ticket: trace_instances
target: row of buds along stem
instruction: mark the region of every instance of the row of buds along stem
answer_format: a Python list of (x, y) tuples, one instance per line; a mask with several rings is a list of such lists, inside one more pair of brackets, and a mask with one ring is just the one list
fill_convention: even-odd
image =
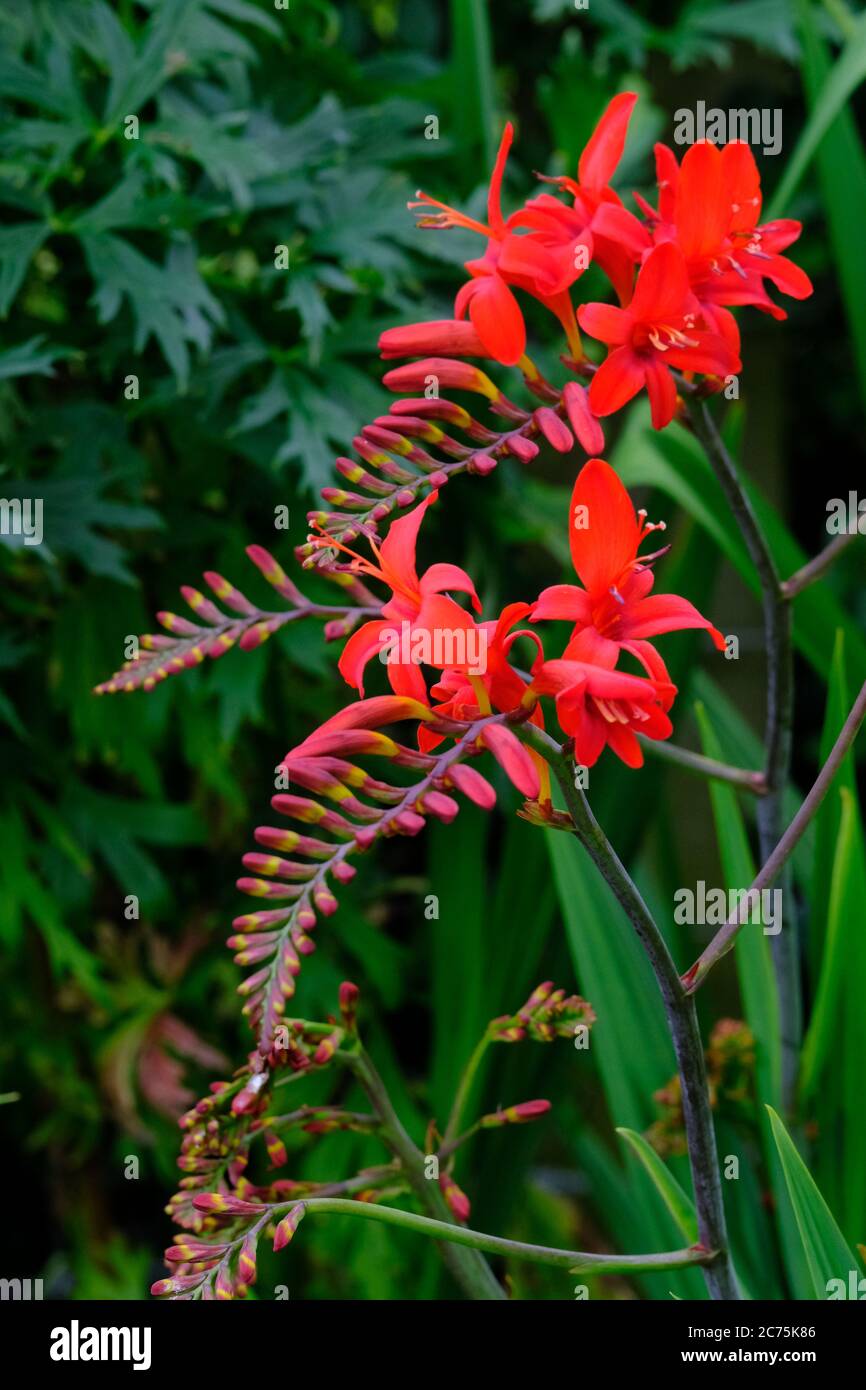
[[(329, 917), (338, 909), (336, 890), (355, 876), (349, 857), (369, 849), (381, 838), (416, 835), (431, 817), (449, 823), (460, 809), (454, 791), (487, 808), (495, 802), (495, 793), (484, 777), (461, 761), (489, 750), (525, 796), (538, 794), (537, 773), (524, 747), (506, 724), (506, 715), (489, 715), (471, 724), (442, 718), (418, 701), (396, 696), (382, 696), (356, 702), (332, 718), (288, 754), (283, 762), (290, 784), (312, 795), (280, 794), (271, 799), (273, 808), (301, 828), (259, 826), (254, 833), (261, 850), (245, 855), (243, 865), (255, 875), (238, 880), (240, 890), (269, 904), (266, 908), (237, 917), (228, 943), (238, 964), (255, 968), (238, 988), (245, 1001), (243, 1011), (257, 1033), (261, 1054), (269, 1058), (304, 956), (314, 949), (311, 934), (320, 917)], [(434, 754), (407, 747), (381, 731), (381, 726), (408, 719), (454, 741)], [(375, 778), (353, 760), (364, 755), (385, 758), (394, 767), (421, 774), (405, 786)]]
[(111, 678), (94, 688), (96, 694), (129, 693), (138, 689), (149, 691), (169, 677), (201, 664), (206, 658), (219, 659), (235, 646), (244, 651), (254, 650), (288, 623), (308, 616), (323, 619), (331, 637), (347, 635), (361, 618), (377, 615), (380, 604), (355, 574), (324, 572), (324, 577), (340, 585), (345, 597), (353, 602), (330, 605), (310, 601), (289, 578), (277, 560), (263, 546), (247, 546), (247, 556), (287, 606), (275, 611), (255, 605), (243, 592), (217, 572), (205, 571), (204, 582), (222, 605), (222, 609), (193, 586), (182, 586), (180, 592), (195, 620), (166, 610), (155, 615), (166, 632), (159, 634), (148, 633), (127, 641), (132, 652), (127, 661)]
[[(483, 369), (467, 359), (488, 357), (471, 325), (459, 321), (443, 320), (391, 329), (381, 334), (379, 347), (384, 360), (410, 357), (420, 359), (386, 371), (382, 383), (395, 394), (413, 393), (391, 405), (389, 413), (365, 427), (352, 444), (358, 458), (339, 458), (335, 464), (342, 485), (323, 489), (322, 496), (328, 507), (308, 513), (311, 525), (346, 543), (363, 534), (373, 539), (382, 523), (398, 510), (415, 504), (427, 488), (438, 489), (459, 473), (489, 474), (500, 460), (510, 456), (525, 464), (536, 458), (542, 441), (561, 454), (572, 451), (576, 439), (589, 457), (603, 451), (604, 437), (600, 424), (592, 412), (586, 387), (571, 381), (562, 394), (548, 383), (527, 357), (520, 364), (526, 388), (545, 403), (529, 410), (511, 400)], [(483, 400), (492, 416), (507, 422), (507, 428), (494, 427), (475, 417), (465, 406), (441, 395), (441, 390), (460, 392)], [(341, 572), (337, 556), (308, 541), (296, 551), (303, 564)]]

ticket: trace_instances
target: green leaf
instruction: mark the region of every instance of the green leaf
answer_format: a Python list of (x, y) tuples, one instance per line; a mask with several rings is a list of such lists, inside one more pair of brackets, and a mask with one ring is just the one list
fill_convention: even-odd
[(858, 910), (864, 899), (863, 892), (866, 882), (864, 871), (863, 842), (858, 819), (856, 801), (849, 787), (836, 788), (835, 796), (841, 806), (836, 835), (835, 850), (830, 878), (826, 936), (822, 960), (822, 967), (810, 1024), (803, 1050), (800, 1084), (805, 1097), (814, 1091), (821, 1070), (832, 1053), (834, 1070), (838, 1068), (841, 1050), (833, 1045), (837, 1038), (840, 1014), (851, 983), (855, 941), (848, 939), (850, 930), (859, 936), (861, 932)]
[(129, 299), (135, 323), (134, 348), (139, 353), (153, 335), (183, 389), (189, 373), (189, 342), (204, 350), (210, 347), (214, 328), (224, 317), (221, 305), (210, 293), (198, 272), (192, 247), (187, 244), (173, 246), (169, 251), (164, 268), (155, 264), (122, 239), (107, 233), (88, 233), (80, 237), (91, 273), (97, 284), (93, 299), (101, 323), (109, 322), (118, 314), (124, 297)]
[[(859, 251), (861, 229), (866, 223), (866, 156), (852, 111), (844, 106), (828, 127), (817, 151), (817, 172), (827, 219), (833, 260), (837, 271), (856, 362), (861, 401), (866, 409), (866, 322), (862, 310), (866, 297), (866, 261)], [(818, 31), (815, 12), (811, 5), (799, 4), (799, 16), (804, 42), (803, 78), (809, 104), (816, 114), (824, 92), (829, 90), (830, 57)], [(857, 22), (862, 44), (866, 35), (865, 16)]]
[(489, 13), (485, 0), (451, 0), (452, 76), (457, 145), (463, 150), (474, 148), (480, 134), (486, 174), (492, 167), (500, 132), (496, 128), (495, 76), (493, 66)]
[(842, 1280), (847, 1289), (850, 1271), (859, 1276), (858, 1263), (842, 1234), (823, 1197), (778, 1114), (768, 1105), (769, 1118), (802, 1242), (802, 1250), (815, 1300), (825, 1300), (829, 1293), (829, 1282), (835, 1279)]
[(22, 282), (33, 257), (42, 245), (49, 233), (48, 224), (41, 222), (30, 222), (0, 229), (0, 317), (5, 318)]
[[(722, 758), (733, 766), (756, 768), (762, 765), (764, 757), (764, 747), (761, 739), (748, 724), (745, 718), (712, 677), (704, 669), (694, 672), (691, 684), (692, 693), (706, 708), (711, 725), (722, 749)], [(807, 829), (793, 855), (794, 872), (806, 892), (810, 883), (816, 843), (815, 827), (813, 822)], [(789, 785), (783, 799), (784, 823), (790, 823), (802, 803), (802, 797), (795, 787)]]
[[(772, 202), (767, 219), (772, 220), (780, 216), (788, 206), (808, 167), (833, 123), (845, 107), (850, 98), (866, 77), (866, 14), (858, 17), (853, 25), (851, 34), (840, 56), (825, 80)], [(800, 0), (799, 10), (803, 27), (815, 34), (811, 0)]]
[(110, 127), (127, 115), (138, 114), (143, 106), (173, 74), (171, 59), (172, 52), (183, 53), (183, 47), (179, 40), (183, 28), (200, 4), (200, 0), (172, 0), (172, 4), (160, 4), (155, 8), (134, 58), (130, 62), (128, 52), (124, 49), (125, 61), (114, 69), (106, 100), (103, 118), (104, 125)]
[[(828, 887), (831, 883), (834, 863), (837, 853), (842, 805), (837, 791), (846, 787), (856, 800), (856, 775), (852, 750), (847, 754), (838, 770), (830, 793), (819, 808), (813, 824), (815, 844), (811, 875), (808, 884), (808, 952), (812, 974), (817, 980), (823, 958), (828, 916)], [(818, 763), (821, 767), (826, 761), (850, 710), (851, 702), (846, 668), (844, 632), (837, 631), (830, 668), (823, 727), (818, 750)]]
[(683, 1189), (645, 1138), (634, 1131), (620, 1126), (616, 1131), (631, 1147), (644, 1167), (687, 1243), (692, 1246), (698, 1242), (697, 1216), (693, 1200)]
[(59, 345), (43, 346), (45, 336), (40, 334), (20, 344), (0, 352), (0, 381), (31, 375), (54, 376), (53, 364), (74, 355), (73, 350)]
[(851, 789), (843, 786), (830, 796), (842, 804), (830, 880), (826, 934), (813, 1011), (803, 1049), (801, 1083), (803, 1096), (812, 1099), (816, 1121), (822, 1141), (816, 1159), (819, 1176), (845, 1231), (854, 1239), (862, 1233), (866, 1220), (866, 1192), (862, 1178), (866, 1167), (866, 1132), (862, 1123), (862, 1060), (866, 1046), (866, 1026), (862, 1004), (862, 984), (866, 976), (866, 943), (862, 929), (862, 905), (866, 897), (866, 848), (856, 797)]
[[(675, 1071), (675, 1059), (655, 979), (632, 926), (580, 843), (568, 834), (546, 832), (547, 841), (579, 990), (591, 1003), (601, 1021), (593, 1031), (591, 1049), (600, 1070), (610, 1114), (630, 1127), (644, 1129), (654, 1118), (652, 1095)], [(623, 1050), (624, 1038), (640, 1039), (640, 1045)]]

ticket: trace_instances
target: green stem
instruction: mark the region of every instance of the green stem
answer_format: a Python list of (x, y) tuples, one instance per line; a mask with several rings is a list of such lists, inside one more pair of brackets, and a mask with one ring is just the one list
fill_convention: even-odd
[[(400, 1121), (383, 1082), (366, 1051), (360, 1045), (357, 1050), (343, 1054), (344, 1060), (365, 1090), (381, 1123), (380, 1134), (389, 1149), (401, 1162), (406, 1180), (421, 1204), (429, 1213), (435, 1227), (455, 1231), (463, 1230), (456, 1225), (437, 1182), (425, 1176), (425, 1157), (413, 1142)], [(443, 1261), (459, 1285), (470, 1298), (476, 1300), (503, 1300), (507, 1296), (480, 1251), (480, 1247), (464, 1248), (469, 1242), (461, 1242), (452, 1236), (438, 1244)], [(364, 1204), (346, 1203), (350, 1207), (359, 1208)]]
[(650, 739), (642, 735), (638, 735), (642, 748), (648, 753), (698, 775), (727, 782), (755, 795), (764, 796), (767, 790), (764, 774), (760, 771), (738, 768), (665, 741)]
[(570, 760), (552, 737), (528, 723), (515, 728), (519, 736), (549, 762), (560, 786), (577, 836), (628, 916), (650, 962), (661, 995), (674, 1046), (681, 1089), (685, 1129), (698, 1221), (699, 1240), (704, 1249), (717, 1252), (703, 1270), (708, 1289), (713, 1299), (735, 1300), (741, 1298), (728, 1252), (719, 1167), (702, 1044), (693, 1000), (687, 995), (665, 941), (644, 900), (593, 815), (583, 792), (574, 785)]
[(451, 1145), (458, 1132), (460, 1123), (466, 1108), (474, 1081), (479, 1067), (491, 1041), (490, 1033), (485, 1031), (472, 1053), (463, 1071), (443, 1138), (443, 1145)]
[[(341, 1198), (315, 1198), (301, 1199), (307, 1215), (315, 1212), (341, 1214), (380, 1222), (434, 1238), (451, 1246), (569, 1270), (574, 1273), (593, 1272), (608, 1273), (675, 1269), (693, 1265), (706, 1266), (714, 1257), (714, 1253), (699, 1246), (670, 1252), (634, 1255), (613, 1255), (564, 1250), (511, 1240), (424, 1216), (402, 1209), (385, 1207)], [(273, 1206), (268, 1209), (273, 1216), (301, 1203), (297, 1200)]]

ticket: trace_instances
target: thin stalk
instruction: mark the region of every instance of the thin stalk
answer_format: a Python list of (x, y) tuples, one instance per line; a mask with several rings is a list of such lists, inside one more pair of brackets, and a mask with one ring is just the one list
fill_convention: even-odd
[(665, 741), (651, 739), (639, 734), (638, 738), (644, 751), (698, 775), (726, 782), (757, 796), (764, 796), (767, 790), (764, 773), (760, 771), (739, 768), (680, 747)]
[(699, 1246), (668, 1252), (633, 1255), (612, 1255), (568, 1250), (515, 1241), (423, 1216), (411, 1211), (374, 1205), (341, 1198), (312, 1197), (269, 1206), (271, 1217), (294, 1206), (303, 1205), (306, 1213), (343, 1214), (362, 1219), (373, 1220), (428, 1236), (463, 1250), (487, 1253), (568, 1270), (575, 1273), (586, 1272), (612, 1273), (666, 1270), (692, 1266), (706, 1267), (715, 1255)]
[[(787, 594), (765, 536), (738, 473), (706, 405), (701, 405), (685, 417), (703, 447), (728, 501), (758, 575), (761, 590), (767, 658), (767, 705), (764, 740), (766, 793), (757, 805), (760, 862), (765, 865), (781, 836), (783, 811), (782, 799), (790, 774), (794, 692), (793, 678), (792, 615)], [(802, 1036), (802, 1003), (798, 959), (797, 921), (791, 912), (786, 925), (770, 942), (779, 1003), (783, 1107), (789, 1113), (794, 1101), (799, 1053)], [(783, 905), (793, 902), (789, 884), (783, 894)]]
[(804, 565), (787, 580), (783, 582), (782, 587), (785, 596), (789, 601), (824, 575), (840, 555), (856, 540), (859, 533), (855, 531), (842, 534), (826, 545), (820, 554)]
[[(425, 1157), (413, 1142), (400, 1121), (383, 1082), (366, 1051), (359, 1046), (357, 1051), (344, 1054), (344, 1059), (366, 1092), (381, 1123), (380, 1134), (387, 1146), (402, 1164), (407, 1182), (437, 1227), (444, 1227), (451, 1231), (463, 1231), (455, 1223), (437, 1182), (425, 1177)], [(504, 1300), (507, 1296), (481, 1252), (481, 1248), (452, 1235), (438, 1243), (442, 1259), (460, 1287), (473, 1300)], [(362, 1204), (346, 1203), (354, 1207)]]
[(746, 923), (741, 919), (749, 915), (749, 897), (771, 886), (787, 864), (793, 851), (819, 808), (843, 760), (851, 746), (866, 716), (866, 684), (864, 684), (823, 767), (797, 813), (753, 881), (747, 897), (741, 901), (736, 912), (719, 930), (706, 949), (682, 979), (686, 992), (693, 994), (719, 959), (730, 950), (738, 933)]
[(706, 1077), (704, 1053), (693, 1000), (686, 993), (666, 943), (648, 907), (595, 818), (582, 791), (574, 786), (569, 759), (552, 737), (528, 723), (515, 729), (521, 738), (545, 758), (554, 771), (574, 826), (573, 830), (627, 914), (644, 949), (654, 973), (674, 1045), (681, 1088), (686, 1135), (701, 1245), (717, 1254), (703, 1269), (710, 1296), (723, 1301), (741, 1298), (729, 1256), (717, 1150)]
[(485, 1031), (472, 1053), (463, 1071), (443, 1138), (443, 1146), (451, 1143), (457, 1134), (478, 1069), (491, 1041), (489, 1032)]

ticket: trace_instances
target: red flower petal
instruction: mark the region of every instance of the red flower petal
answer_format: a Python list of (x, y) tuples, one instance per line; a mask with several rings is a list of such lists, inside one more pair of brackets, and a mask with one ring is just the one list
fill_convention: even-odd
[(655, 429), (663, 429), (670, 423), (676, 411), (677, 393), (676, 384), (665, 362), (651, 357), (645, 362), (645, 373), (646, 385), (650, 403), (652, 424)]
[(531, 621), (558, 620), (586, 623), (591, 622), (591, 602), (586, 591), (573, 585), (561, 584), (546, 588), (532, 606), (532, 614)]
[(619, 347), (612, 350), (594, 375), (589, 390), (590, 405), (595, 416), (604, 417), (613, 413), (630, 401), (644, 386), (645, 377), (642, 360), (628, 347)]
[(338, 668), (345, 681), (363, 696), (363, 672), (368, 662), (382, 648), (382, 637), (384, 632), (393, 630), (393, 625), (385, 621), (371, 621), (366, 623), (351, 636), (345, 646), (338, 662)]
[(378, 346), (382, 357), (386, 359), (405, 357), (439, 355), (447, 357), (488, 357), (487, 353), (471, 323), (454, 319), (417, 323), (388, 329), (380, 335)]
[(436, 563), (428, 568), (420, 581), (420, 590), (423, 595), (439, 593), (449, 590), (468, 593), (471, 597), (472, 605), (476, 612), (481, 612), (481, 603), (477, 595), (473, 582), (466, 572), (457, 566), (446, 563)]
[(610, 181), (622, 155), (630, 116), (637, 99), (637, 94), (626, 92), (614, 97), (599, 120), (579, 159), (578, 174), (580, 184), (591, 190), (600, 190)]
[(380, 548), (380, 558), (382, 571), (390, 587), (405, 597), (405, 590), (420, 596), (419, 583), (416, 572), (416, 548), (419, 529), (427, 508), (437, 500), (439, 494), (434, 491), (407, 514), (394, 522)]
[(671, 318), (681, 318), (686, 311), (690, 296), (687, 268), (682, 252), (673, 242), (663, 242), (654, 248), (641, 267), (629, 311), (637, 320), (647, 323), (663, 322)]
[(725, 638), (687, 599), (674, 595), (652, 595), (629, 606), (623, 616), (621, 623), (621, 632), (624, 639), (637, 639), (648, 638), (672, 631), (699, 628), (708, 630), (717, 649), (725, 650)]
[(455, 304), (455, 312), (460, 316), (468, 309), (471, 321), (487, 351), (503, 365), (515, 365), (525, 353), (526, 341), (525, 326), (520, 308), (513, 294), (504, 281), (497, 274), (488, 274), (472, 280), (459, 291)]
[(566, 453), (574, 447), (574, 439), (569, 429), (557, 414), (548, 407), (540, 407), (534, 413), (534, 419), (548, 443), (559, 452)]
[(603, 431), (590, 406), (588, 389), (576, 382), (567, 382), (563, 390), (563, 398), (570, 423), (578, 440), (588, 455), (597, 456), (603, 452), (605, 443)]
[(461, 764), (455, 764), (449, 768), (448, 775), (451, 783), (469, 799), (483, 809), (488, 810), (492, 809), (496, 803), (496, 795), (493, 787), (475, 768)]
[(501, 190), (507, 158), (512, 144), (514, 131), (512, 123), (508, 122), (505, 126), (500, 143), (490, 181), (487, 200), (489, 225), (495, 231), (501, 231), (504, 225), (501, 209)]
[(685, 256), (698, 258), (710, 256), (718, 251), (726, 236), (733, 216), (730, 198), (732, 188), (726, 198), (723, 182), (723, 157), (719, 148), (707, 142), (698, 142), (686, 151), (681, 165), (677, 193), (675, 218), (679, 243)]
[(639, 529), (634, 507), (627, 491), (613, 468), (602, 459), (590, 459), (578, 474), (571, 497), (569, 539), (572, 560), (579, 578), (590, 593), (607, 594), (636, 556), (639, 542)]
[(539, 780), (537, 771), (528, 751), (512, 732), (501, 725), (490, 725), (481, 732), (481, 740), (490, 750), (517, 789), (529, 799), (535, 799), (539, 792)]
[(632, 315), (628, 312), (611, 305), (592, 302), (578, 308), (577, 316), (580, 327), (592, 337), (611, 345), (619, 346), (628, 341), (634, 322)]

